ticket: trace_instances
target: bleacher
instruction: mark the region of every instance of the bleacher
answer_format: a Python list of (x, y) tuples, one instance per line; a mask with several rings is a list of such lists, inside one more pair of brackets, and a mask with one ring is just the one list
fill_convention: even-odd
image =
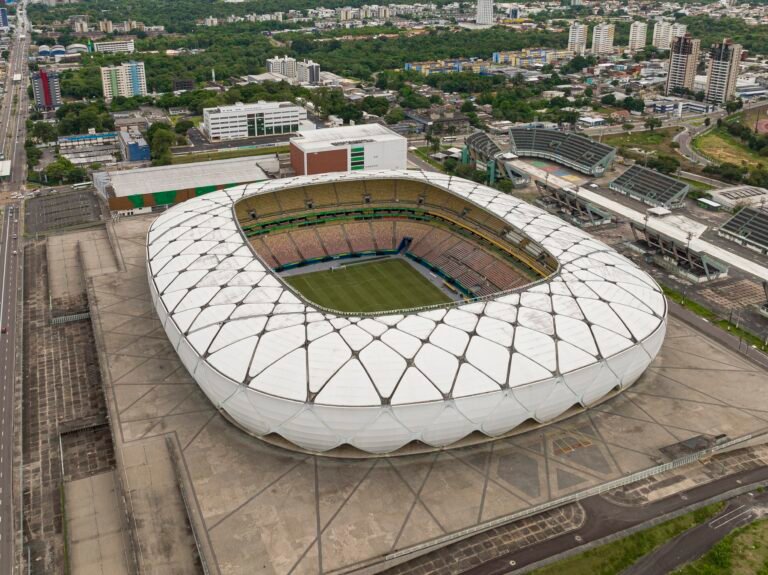
[(370, 221), (335, 223), (309, 228), (294, 229), (253, 237), (251, 243), (256, 251), (267, 264), (278, 270), (297, 265), (303, 261), (357, 253), (380, 251), (394, 252), (406, 237), (411, 239), (408, 253), (442, 272), (460, 284), (467, 293), (483, 296), (524, 285), (530, 280), (498, 255), (490, 252), (457, 233), (425, 223), (397, 220)]
[(639, 165), (635, 164), (608, 185), (610, 189), (634, 198), (648, 205), (664, 207), (670, 209), (682, 206), (689, 190), (690, 186), (676, 179)]
[(768, 211), (752, 207), (745, 207), (719, 228), (718, 234), (721, 236), (746, 246), (752, 249), (759, 251), (764, 254), (768, 254)]
[(511, 128), (509, 132), (510, 137), (511, 151), (520, 156), (536, 157), (551, 160), (586, 174), (594, 176), (601, 176), (614, 160), (616, 152), (615, 148), (600, 143), (587, 137), (575, 133), (543, 128)]
[(527, 174), (522, 173), (509, 164), (503, 157), (504, 152), (495, 141), (490, 138), (486, 133), (481, 131), (474, 133), (466, 138), (465, 141), (469, 155), (476, 163), (486, 164), (491, 161), (495, 162), (496, 171), (497, 177), (505, 177), (510, 180), (514, 187), (522, 187), (528, 185), (530, 178)]

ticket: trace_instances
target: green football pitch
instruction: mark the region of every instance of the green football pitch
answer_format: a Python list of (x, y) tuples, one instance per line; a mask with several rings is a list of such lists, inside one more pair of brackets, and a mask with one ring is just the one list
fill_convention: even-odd
[(402, 309), (448, 302), (452, 300), (410, 265), (401, 259), (387, 259), (382, 261), (349, 265), (333, 271), (327, 270), (285, 277), (285, 281), (311, 301), (327, 308), (349, 312), (372, 312)]

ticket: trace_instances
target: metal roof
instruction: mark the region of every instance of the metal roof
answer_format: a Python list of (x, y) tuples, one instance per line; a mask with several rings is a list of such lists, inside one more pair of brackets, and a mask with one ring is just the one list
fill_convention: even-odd
[[(276, 433), (307, 450), (324, 451), (346, 443), (370, 452), (391, 452), (415, 439), (436, 447), (448, 445), (476, 430), (491, 436), (505, 433), (529, 418), (549, 422), (574, 405), (592, 405), (614, 389), (630, 386), (652, 361), (662, 344), (666, 325), (667, 303), (655, 280), (611, 248), (556, 217), (515, 198), (479, 184), (433, 172), (379, 171), (327, 174), (261, 182), (208, 194), (175, 206), (156, 219), (148, 232), (147, 263), (154, 306), (181, 360), (213, 403), (249, 432), (258, 435)], [(423, 182), (463, 198), (501, 218), (545, 248), (561, 264), (556, 274), (513, 293), (507, 292), (475, 302), (375, 314), (346, 314), (318, 308), (295, 293), (258, 258), (238, 226), (233, 206), (239, 199), (299, 186), (366, 179), (407, 179)]]
[(233, 159), (154, 167), (108, 172), (116, 197), (120, 197), (210, 186), (252, 182), (268, 179), (260, 165), (265, 159), (246, 157)]

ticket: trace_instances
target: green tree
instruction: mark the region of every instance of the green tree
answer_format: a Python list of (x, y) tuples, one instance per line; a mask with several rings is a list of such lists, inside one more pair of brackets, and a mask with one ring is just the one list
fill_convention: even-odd
[(644, 124), (648, 130), (653, 131), (657, 128), (662, 126), (662, 121), (658, 118), (653, 117), (649, 117)]

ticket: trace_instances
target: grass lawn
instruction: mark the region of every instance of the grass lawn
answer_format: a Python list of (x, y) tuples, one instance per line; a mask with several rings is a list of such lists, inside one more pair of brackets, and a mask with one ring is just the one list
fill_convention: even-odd
[(675, 575), (753, 575), (757, 574), (762, 575), (768, 573), (768, 520), (763, 519), (735, 531), (727, 536), (702, 557), (674, 572)]
[(688, 171), (700, 172), (699, 168), (678, 154), (676, 148), (672, 146), (675, 135), (683, 130), (679, 127), (658, 128), (653, 131), (643, 131), (632, 133), (615, 134), (603, 137), (603, 143), (619, 148), (621, 155), (641, 162), (644, 158), (643, 154), (632, 151), (636, 148), (641, 150), (673, 157), (680, 162), (681, 169)]
[(289, 146), (280, 146), (278, 147), (254, 148), (229, 150), (218, 152), (214, 151), (208, 152), (188, 154), (175, 156), (171, 159), (173, 164), (185, 164), (213, 160), (219, 160), (255, 156), (285, 153), (289, 153)]
[(387, 259), (368, 263), (347, 264), (343, 269), (321, 271), (285, 277), (285, 281), (314, 303), (332, 309), (349, 312), (372, 312), (402, 309), (448, 302), (452, 300), (410, 265), (401, 259)]
[(723, 503), (711, 505), (681, 516), (646, 530), (558, 562), (532, 572), (532, 575), (616, 575), (657, 547), (690, 528), (703, 522), (720, 510)]
[(691, 189), (696, 191), (705, 192), (712, 190), (715, 187), (708, 184), (699, 181), (681, 177), (676, 177), (676, 179), (690, 185)]
[(694, 139), (693, 143), (693, 147), (702, 154), (711, 159), (716, 159), (719, 163), (729, 162), (740, 166), (744, 162), (752, 165), (757, 164), (766, 165), (768, 162), (766, 158), (760, 156), (739, 141), (724, 130), (720, 129), (714, 129)]

